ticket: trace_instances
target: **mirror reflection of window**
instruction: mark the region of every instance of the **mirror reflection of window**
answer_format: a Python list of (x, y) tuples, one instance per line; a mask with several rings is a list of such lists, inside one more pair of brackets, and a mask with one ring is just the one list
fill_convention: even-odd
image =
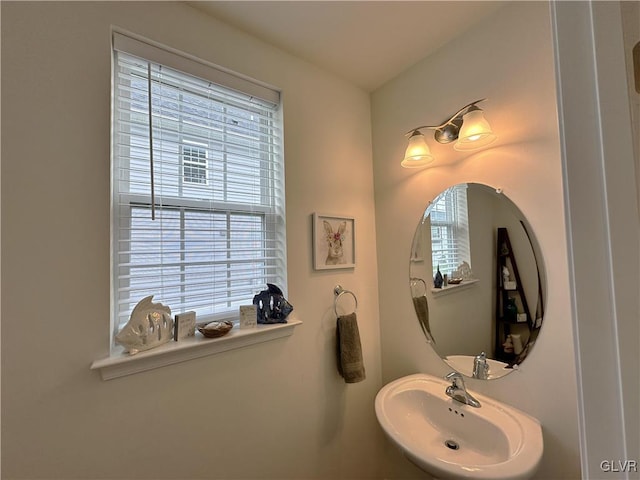
[(434, 276), (439, 268), (441, 273), (451, 275), (464, 261), (470, 265), (469, 229), (467, 199), (467, 184), (460, 184), (448, 189), (436, 198), (430, 211), (432, 258), (432, 268)]

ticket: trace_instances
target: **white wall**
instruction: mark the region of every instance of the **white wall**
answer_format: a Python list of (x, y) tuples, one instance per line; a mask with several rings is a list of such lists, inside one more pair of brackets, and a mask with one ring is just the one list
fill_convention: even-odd
[[(414, 372), (444, 375), (449, 369), (426, 344), (415, 316), (406, 283), (412, 237), (418, 220), (428, 201), (450, 185), (462, 182), (476, 182), (503, 188), (504, 192), (523, 212), (540, 244), (547, 276), (548, 290), (544, 326), (535, 348), (520, 370), (498, 380), (486, 381), (468, 380), (469, 387), (488, 394), (517, 407), (539, 419), (543, 427), (545, 451), (537, 478), (580, 478), (580, 467), (576, 401), (576, 383), (568, 277), (561, 162), (554, 76), (554, 62), (548, 5), (541, 2), (516, 2), (505, 7), (431, 56), (422, 61), (374, 93), (372, 99), (376, 209), (383, 374), (383, 382)], [(481, 105), (499, 138), (496, 143), (477, 153), (463, 154), (431, 142), (436, 160), (432, 167), (416, 171), (402, 169), (399, 164), (407, 144), (403, 134), (417, 125), (438, 123), (467, 103), (485, 96), (489, 99)], [(396, 477), (419, 477), (420, 473), (395, 454), (389, 445), (390, 469)]]
[[(2, 3), (2, 452), (3, 478), (358, 478), (376, 475), (382, 437), (373, 412), (374, 397), (381, 384), (377, 276), (369, 96), (361, 90), (210, 18), (183, 4), (140, 2)], [(112, 24), (281, 88), (284, 97), (289, 297), (302, 324), (287, 338), (106, 382), (88, 366), (109, 353), (109, 232), (110, 28)], [(313, 272), (311, 257), (311, 213), (316, 212), (355, 216), (357, 229), (357, 265), (355, 270)], [(346, 386), (336, 372), (334, 345), (333, 288), (337, 282), (356, 293), (367, 381)]]

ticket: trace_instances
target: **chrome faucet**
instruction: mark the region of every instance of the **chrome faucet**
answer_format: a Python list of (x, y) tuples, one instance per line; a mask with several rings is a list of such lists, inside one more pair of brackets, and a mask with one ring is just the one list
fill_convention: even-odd
[(485, 352), (481, 352), (481, 354), (474, 357), (473, 371), (472, 376), (473, 378), (482, 379), (487, 379), (489, 372), (489, 365), (488, 365)]
[(445, 391), (448, 396), (459, 402), (478, 408), (481, 406), (480, 402), (467, 392), (465, 387), (463, 378), (461, 374), (457, 372), (452, 372), (447, 375), (444, 378), (452, 381), (452, 385), (448, 386)]

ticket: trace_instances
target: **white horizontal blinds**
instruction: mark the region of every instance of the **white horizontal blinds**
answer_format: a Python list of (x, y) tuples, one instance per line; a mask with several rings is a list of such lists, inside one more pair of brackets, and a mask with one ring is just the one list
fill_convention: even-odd
[[(238, 305), (250, 303), (254, 294), (271, 282), (286, 288), (283, 169), (279, 109), (277, 105), (155, 63), (132, 55), (117, 50), (115, 57), (113, 192), (114, 196), (114, 301), (117, 326), (126, 323), (135, 303), (149, 295), (169, 306), (176, 313), (195, 309), (200, 319), (237, 316)], [(148, 70), (151, 74), (151, 103), (152, 143), (150, 137)], [(151, 215), (152, 179), (155, 202), (155, 221)], [(153, 173), (150, 168), (150, 144), (153, 148)]]
[(178, 71), (187, 72), (194, 77), (202, 78), (211, 82), (262, 100), (275, 106), (280, 104), (280, 93), (274, 89), (233, 72), (228, 71), (181, 52), (174, 51), (164, 46), (155, 45), (146, 40), (139, 40), (127, 35), (117, 32), (113, 32), (113, 47), (115, 51), (127, 53), (149, 61), (156, 64), (172, 68)]
[(470, 264), (470, 256), (467, 199), (467, 185), (455, 185), (441, 194), (433, 203), (430, 214), (432, 246), (432, 263), (434, 275), (439, 265), (441, 273), (452, 274), (464, 260)]

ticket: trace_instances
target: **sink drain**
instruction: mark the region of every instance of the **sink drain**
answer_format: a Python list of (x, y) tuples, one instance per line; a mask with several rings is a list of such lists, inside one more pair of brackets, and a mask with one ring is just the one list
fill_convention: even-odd
[(458, 443), (456, 441), (452, 440), (446, 440), (444, 443), (446, 447), (453, 450), (457, 450), (460, 448)]

